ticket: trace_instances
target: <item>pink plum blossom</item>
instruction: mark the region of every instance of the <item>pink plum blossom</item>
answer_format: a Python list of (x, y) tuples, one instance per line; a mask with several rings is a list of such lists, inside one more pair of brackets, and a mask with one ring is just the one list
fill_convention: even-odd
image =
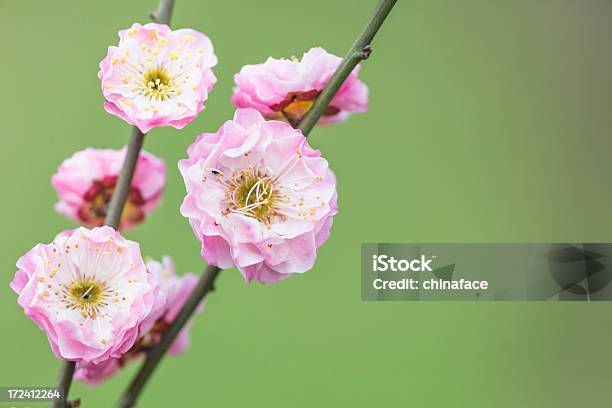
[(61, 233), (49, 244), (38, 244), (17, 261), (18, 269), (10, 286), (18, 295), (18, 303), (26, 313), (46, 334), (54, 354), (59, 358), (73, 361), (99, 364), (111, 358), (119, 357), (131, 348), (140, 336), (152, 327), (147, 318), (154, 309), (157, 297), (163, 297), (155, 278), (146, 268), (137, 243), (125, 239), (117, 232), (109, 227), (89, 229), (82, 227)]
[[(239, 73), (233, 77), (236, 85), (231, 103), (240, 108), (255, 108), (267, 119), (285, 119), (293, 124), (297, 124), (311, 108), (318, 96), (328, 83), (342, 60), (341, 58), (329, 53), (322, 48), (316, 47), (306, 52), (300, 60), (294, 57), (288, 60), (269, 57), (264, 64), (248, 65), (244, 66)], [(342, 122), (353, 112), (365, 112), (368, 108), (368, 87), (357, 77), (361, 66), (357, 66), (343, 84), (317, 124), (328, 124)]]
[[(159, 283), (161, 293), (158, 309), (149, 316), (156, 316), (156, 321), (139, 339), (130, 350), (118, 358), (113, 358), (98, 364), (87, 362), (78, 362), (75, 373), (75, 379), (94, 387), (104, 380), (116, 374), (123, 366), (132, 361), (137, 360), (144, 356), (144, 352), (153, 345), (159, 342), (163, 334), (175, 319), (199, 280), (194, 274), (176, 275), (174, 263), (170, 257), (165, 256), (161, 263), (151, 259), (145, 265)], [(190, 321), (183, 328), (169, 349), (170, 355), (176, 355), (184, 352), (188, 348)], [(203, 301), (197, 311), (201, 311), (204, 306)]]
[(255, 279), (264, 283), (274, 283), (295, 273), (304, 273), (312, 268), (316, 258), (316, 250), (328, 239), (333, 217), (337, 212), (336, 179), (318, 150), (312, 149), (300, 131), (281, 121), (266, 121), (256, 109), (238, 109), (233, 120), (228, 121), (215, 133), (201, 134), (188, 149), (188, 159), (179, 161), (179, 167), (185, 182), (187, 194), (181, 207), (181, 213), (188, 218), (194, 232), (201, 243), (203, 257), (210, 264), (223, 268), (238, 267), (246, 282)]
[(154, 127), (170, 126), (181, 129), (194, 119), (204, 108), (204, 103), (217, 80), (212, 69), (217, 63), (212, 44), (208, 37), (197, 31), (190, 29), (171, 30), (167, 25), (152, 23), (142, 25), (135, 23), (131, 28), (119, 31), (119, 46), (110, 46), (106, 57), (101, 61), (98, 75), (105, 100), (104, 108), (108, 112), (117, 116), (146, 133)]
[[(57, 172), (52, 178), (52, 185), (56, 190), (60, 200), (55, 206), (56, 211), (70, 219), (88, 226), (103, 226), (106, 217), (108, 206), (122, 166), (126, 152), (125, 148), (119, 150), (89, 148), (76, 153), (61, 164)], [(166, 177), (166, 170), (164, 162), (160, 159), (149, 153), (142, 151), (138, 159), (131, 190), (122, 213), (120, 229), (126, 230), (142, 222), (158, 205), (164, 188)]]

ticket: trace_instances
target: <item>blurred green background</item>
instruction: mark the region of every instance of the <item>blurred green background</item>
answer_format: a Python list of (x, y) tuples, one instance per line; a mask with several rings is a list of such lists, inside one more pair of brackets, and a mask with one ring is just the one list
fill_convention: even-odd
[[(272, 286), (245, 285), (236, 269), (223, 272), (203, 314), (198, 316), (192, 330), (192, 347), (186, 355), (165, 359), (140, 400), (143, 407), (224, 406), (308, 407), (319, 406), (526, 407), (607, 407), (612, 376), (612, 310), (608, 303), (370, 303), (360, 301), (360, 243), (365, 242), (573, 242), (612, 241), (611, 131), (612, 127), (612, 3), (606, 0), (420, 1), (400, 0), (374, 42), (372, 58), (365, 63), (361, 75), (370, 88), (370, 113), (354, 116), (344, 125), (315, 129), (309, 141), (321, 150), (338, 176), (340, 212), (313, 271)], [(157, 7), (155, 0), (57, 1), (0, 0), (0, 116), (2, 238), (0, 256), (4, 286), (0, 300), (0, 385), (53, 385), (59, 364), (50, 351), (44, 334), (24, 316), (8, 286), (17, 258), (38, 242), (49, 242), (58, 231), (75, 226), (52, 211), (56, 198), (49, 179), (63, 159), (86, 146), (119, 148), (128, 140), (129, 126), (104, 111), (96, 72), (108, 45), (117, 43), (117, 31), (136, 22), (147, 22), (147, 12)], [(269, 56), (291, 56), (318, 45), (343, 56), (375, 4), (374, 0), (247, 1), (177, 0), (172, 26), (197, 28), (212, 37), (219, 60), (218, 81), (202, 114), (181, 132), (171, 128), (152, 131), (145, 141), (145, 149), (167, 160), (169, 179), (162, 207), (143, 225), (125, 235), (141, 243), (144, 255), (173, 255), (180, 271), (203, 271), (198, 243), (178, 209), (185, 192), (176, 165), (199, 132), (216, 130), (231, 114), (232, 75), (244, 64), (262, 62)], [(71, 396), (81, 396), (85, 407), (110, 407), (137, 367), (133, 365), (94, 391), (76, 383)]]

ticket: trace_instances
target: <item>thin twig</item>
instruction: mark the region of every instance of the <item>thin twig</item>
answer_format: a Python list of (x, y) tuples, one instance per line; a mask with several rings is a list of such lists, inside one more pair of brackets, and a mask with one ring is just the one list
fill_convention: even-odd
[(305, 136), (308, 135), (354, 68), (363, 60), (367, 59), (371, 55), (372, 51), (370, 44), (372, 40), (395, 4), (398, 0), (380, 0), (366, 25), (347, 53), (345, 57), (335, 72), (330, 81), (318, 97), (312, 107), (300, 122), (299, 127)]
[[(118, 229), (124, 206), (130, 191), (133, 177), (138, 159), (145, 136), (138, 128), (134, 126), (121, 171), (119, 176), (109, 204), (105, 225)], [(63, 361), (59, 371), (57, 387), (60, 392), (61, 398), (49, 404), (51, 408), (66, 408), (68, 395), (75, 371), (76, 363), (72, 361)], [(155, 22), (162, 24), (169, 24), (175, 0), (160, 0), (156, 11), (150, 15)]]
[[(210, 291), (214, 290), (214, 282), (220, 272), (219, 268), (209, 265), (200, 278), (196, 287), (191, 294), (175, 320), (163, 335), (159, 343), (150, 349), (143, 364), (118, 403), (117, 408), (131, 408), (135, 406), (139, 396), (159, 363), (195, 310), (197, 306)], [(371, 52), (370, 43), (397, 0), (380, 0), (368, 22), (355, 42), (347, 55), (334, 74), (330, 82), (318, 98), (313, 107), (300, 124), (293, 124), (294, 128), (298, 126), (306, 137), (308, 135), (344, 81), (356, 65), (362, 60), (367, 58)]]
[(119, 228), (121, 217), (126, 200), (130, 192), (133, 177), (145, 136), (135, 125), (132, 130), (132, 134), (127, 149), (126, 155), (114, 190), (110, 201), (106, 218), (105, 224), (115, 229)]
[(159, 0), (158, 7), (156, 11), (149, 14), (150, 18), (157, 23), (162, 24), (169, 24), (174, 6), (175, 0)]

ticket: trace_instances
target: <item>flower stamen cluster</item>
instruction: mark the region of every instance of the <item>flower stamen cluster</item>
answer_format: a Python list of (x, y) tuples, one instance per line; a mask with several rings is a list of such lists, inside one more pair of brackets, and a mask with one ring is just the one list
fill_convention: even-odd
[(223, 173), (217, 172), (219, 178), (221, 178), (220, 183), (226, 187), (226, 195), (223, 201), (229, 206), (224, 210), (225, 214), (233, 213), (240, 214), (253, 218), (267, 225), (271, 224), (274, 218), (280, 215), (281, 204), (288, 202), (288, 197), (281, 192), (281, 186), (277, 182), (278, 178), (268, 175), (257, 166), (252, 166), (240, 172), (233, 171), (230, 177), (226, 180), (223, 179)]
[(177, 88), (175, 79), (169, 75), (163, 67), (159, 66), (156, 68), (150, 69), (145, 72), (140, 77), (141, 84), (139, 84), (134, 88), (134, 92), (139, 93), (151, 99), (155, 99), (159, 101), (163, 101), (175, 94), (180, 95), (181, 91)]
[(86, 317), (95, 320), (99, 314), (109, 305), (112, 300), (112, 292), (105, 282), (96, 280), (81, 279), (71, 282), (69, 286), (64, 285), (61, 293), (62, 301), (66, 306), (66, 308), (74, 310), (79, 309), (82, 317)]

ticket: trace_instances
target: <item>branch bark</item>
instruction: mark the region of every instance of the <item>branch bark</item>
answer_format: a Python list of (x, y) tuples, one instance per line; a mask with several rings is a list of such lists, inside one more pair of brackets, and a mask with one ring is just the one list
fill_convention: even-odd
[(128, 145), (126, 155), (114, 190), (110, 201), (106, 218), (105, 225), (109, 226), (115, 229), (119, 228), (121, 217), (125, 203), (130, 191), (133, 177), (138, 159), (144, 140), (144, 135), (135, 125), (132, 130), (132, 134)]
[[(144, 140), (144, 135), (138, 128), (134, 126), (120, 174), (108, 208), (107, 216), (104, 224), (118, 230), (121, 217), (125, 203), (130, 191), (133, 177), (138, 159)], [(61, 394), (61, 398), (49, 404), (51, 408), (68, 408), (67, 400), (76, 367), (76, 363), (72, 361), (63, 361), (59, 371), (57, 386)], [(162, 24), (169, 24), (175, 0), (160, 0), (156, 11), (150, 14), (151, 18), (156, 22)]]
[[(198, 283), (175, 320), (164, 334), (159, 343), (150, 349), (143, 364), (118, 403), (117, 408), (131, 408), (135, 406), (139, 396), (159, 363), (183, 327), (187, 322), (199, 304), (209, 292), (214, 290), (214, 281), (220, 273), (220, 269), (210, 264), (200, 278)], [(366, 25), (337, 69), (329, 83), (320, 95), (310, 111), (299, 124), (291, 124), (295, 127), (301, 129), (306, 138), (333, 98), (345, 80), (359, 62), (369, 57), (371, 51), (370, 44), (373, 38), (395, 4), (398, 0), (380, 0)]]

